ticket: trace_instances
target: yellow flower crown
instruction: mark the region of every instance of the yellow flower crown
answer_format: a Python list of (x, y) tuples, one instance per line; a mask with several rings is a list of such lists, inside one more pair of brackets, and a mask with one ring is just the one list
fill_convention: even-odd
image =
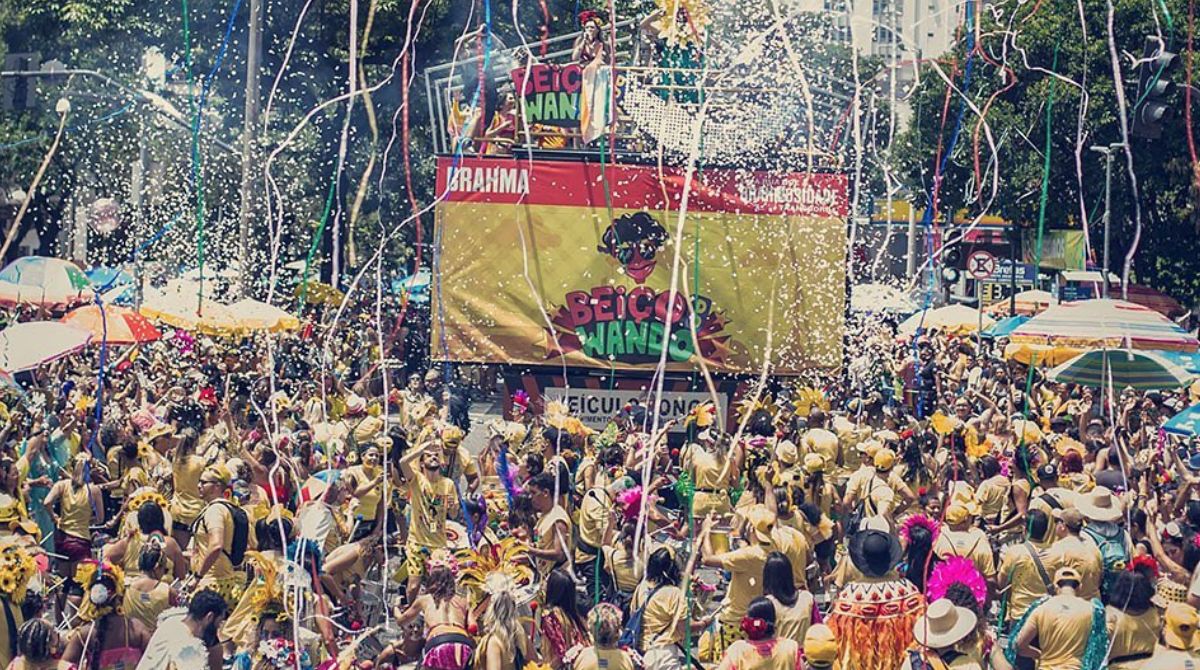
[(694, 424), (698, 428), (703, 430), (709, 427), (714, 423), (716, 414), (716, 407), (710, 402), (706, 401), (695, 406), (688, 414), (684, 421), (685, 426)]
[(150, 490), (146, 490), (133, 496), (128, 502), (128, 507), (130, 511), (137, 512), (146, 502), (154, 502), (165, 511), (169, 505), (167, 499), (159, 492)]
[(26, 596), (29, 582), (38, 569), (31, 553), (25, 548), (15, 544), (9, 544), (0, 549), (0, 592), (8, 596), (13, 603), (18, 604), (23, 603)]
[[(77, 567), (74, 580), (83, 587), (84, 593), (78, 611), (78, 616), (84, 621), (94, 621), (114, 611), (119, 614), (123, 614), (123, 600), (125, 589), (125, 575), (121, 567), (107, 561), (101, 562), (91, 560), (80, 563)], [(91, 600), (90, 591), (95, 584), (105, 573), (109, 576), (113, 584), (113, 591), (107, 599), (105, 605), (98, 605)]]

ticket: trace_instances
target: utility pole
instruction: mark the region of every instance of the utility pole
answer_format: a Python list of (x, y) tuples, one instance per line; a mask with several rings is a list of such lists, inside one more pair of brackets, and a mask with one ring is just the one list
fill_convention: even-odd
[(1111, 180), (1113, 156), (1114, 152), (1125, 147), (1125, 143), (1114, 143), (1106, 146), (1093, 146), (1089, 149), (1105, 156), (1105, 196), (1104, 231), (1101, 276), (1102, 297), (1106, 299), (1109, 297), (1109, 265), (1111, 206)]
[(253, 180), (252, 169), (255, 153), (255, 142), (259, 111), (260, 80), (261, 20), (261, 0), (249, 0), (249, 28), (242, 144), (239, 225), (239, 292), (242, 297), (248, 297), (248, 284), (250, 273), (249, 246), (251, 219), (254, 213), (254, 205), (251, 193)]

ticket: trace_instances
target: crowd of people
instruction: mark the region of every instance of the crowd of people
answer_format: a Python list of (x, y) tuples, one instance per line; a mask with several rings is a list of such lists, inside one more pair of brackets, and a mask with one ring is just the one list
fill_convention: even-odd
[(1200, 457), (1158, 428), (1195, 393), (1082, 388), (1048, 382), (1041, 371), (996, 357), (1004, 344), (932, 331), (901, 339), (885, 324), (857, 332), (847, 374), (749, 385), (733, 416), (720, 416), (715, 402), (699, 404), (677, 425), (631, 402), (603, 428), (589, 427), (561, 403), (513, 394), (505, 416), (471, 422), (468, 395), (443, 364), (403, 377), (379, 363), (378, 334), (362, 323), (325, 342), (312, 330), (233, 341), (179, 332), (111, 357), (102, 376), (93, 350), (52, 362), (6, 391), (0, 473), (0, 667), (152, 670), (418, 667), (433, 670), (663, 670), (679, 668), (897, 670), (1003, 668), (1151, 670), (1199, 667)]

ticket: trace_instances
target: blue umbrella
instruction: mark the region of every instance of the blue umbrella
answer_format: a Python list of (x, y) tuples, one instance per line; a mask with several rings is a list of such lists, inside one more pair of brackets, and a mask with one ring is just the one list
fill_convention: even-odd
[(1163, 430), (1168, 433), (1187, 437), (1191, 437), (1200, 434), (1200, 403), (1189, 407), (1173, 417), (1163, 425)]
[(1194, 352), (1173, 351), (1165, 350), (1163, 351), (1155, 351), (1154, 353), (1187, 370), (1194, 373), (1200, 374), (1200, 353)]
[(87, 270), (85, 273), (97, 290), (104, 289), (108, 291), (123, 286), (128, 288), (117, 294), (116, 298), (108, 297), (107, 301), (122, 305), (132, 305), (135, 297), (136, 282), (133, 276), (121, 269), (107, 266), (97, 266)]
[(982, 337), (993, 338), (1007, 337), (1021, 325), (1030, 320), (1031, 317), (1024, 315), (1016, 315), (1007, 317), (984, 329), (980, 334)]

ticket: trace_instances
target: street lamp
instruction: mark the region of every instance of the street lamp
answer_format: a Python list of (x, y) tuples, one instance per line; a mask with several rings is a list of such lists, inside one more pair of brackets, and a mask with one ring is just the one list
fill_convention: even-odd
[(1102, 297), (1106, 299), (1109, 297), (1109, 282), (1108, 278), (1109, 266), (1110, 230), (1111, 211), (1110, 207), (1111, 193), (1111, 179), (1113, 152), (1119, 149), (1123, 149), (1127, 146), (1123, 143), (1113, 143), (1106, 146), (1091, 146), (1090, 150), (1105, 155), (1105, 201), (1104, 224), (1104, 234), (1102, 258)]

